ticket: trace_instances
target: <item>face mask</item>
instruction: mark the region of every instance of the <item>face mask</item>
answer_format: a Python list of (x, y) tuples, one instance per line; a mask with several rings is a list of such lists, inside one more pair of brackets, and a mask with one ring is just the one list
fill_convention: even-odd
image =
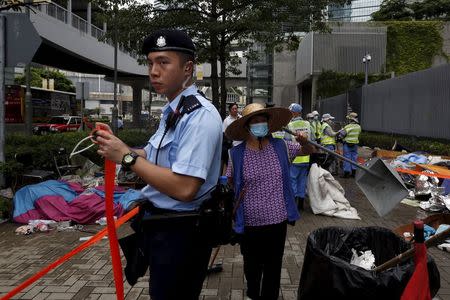
[(267, 122), (262, 123), (250, 124), (250, 131), (254, 137), (265, 137), (268, 133), (269, 130)]

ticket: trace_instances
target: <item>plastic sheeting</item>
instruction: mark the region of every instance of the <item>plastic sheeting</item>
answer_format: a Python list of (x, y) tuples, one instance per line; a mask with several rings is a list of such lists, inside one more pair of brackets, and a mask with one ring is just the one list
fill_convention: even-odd
[[(30, 185), (24, 187), (17, 191), (13, 199), (14, 205), (13, 219), (17, 222), (27, 224), (29, 220), (38, 219), (46, 219), (58, 221), (64, 221), (71, 220), (81, 224), (90, 224), (94, 222), (105, 215), (104, 187), (91, 188), (84, 190), (81, 185), (60, 181), (50, 180), (38, 184)], [(117, 186), (114, 193), (115, 213), (118, 217), (127, 209), (130, 203), (140, 198), (142, 193), (131, 189), (127, 191)]]
[[(336, 227), (327, 227), (314, 230), (308, 238), (298, 293), (298, 299), (331, 299), (335, 300), (342, 299), (359, 299), (372, 300), (387, 299), (399, 299), (414, 270), (414, 263), (412, 259), (385, 271), (377, 273), (349, 264), (352, 256), (352, 248), (361, 251), (372, 250), (375, 257), (375, 264), (379, 265), (385, 262), (408, 249), (408, 244), (402, 239), (389, 230), (381, 227), (350, 228)], [(440, 288), (440, 275), (434, 260), (428, 255), (428, 267), (431, 295), (434, 296)]]
[(315, 164), (313, 164), (310, 169), (307, 187), (311, 208), (314, 214), (319, 214), (348, 219), (360, 219), (355, 208), (352, 207), (344, 195), (344, 189), (334, 177), (327, 171)]

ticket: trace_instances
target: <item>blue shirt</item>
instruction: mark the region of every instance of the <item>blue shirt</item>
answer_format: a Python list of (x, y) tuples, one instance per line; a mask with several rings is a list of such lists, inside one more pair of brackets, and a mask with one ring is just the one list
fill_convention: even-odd
[[(197, 209), (203, 201), (209, 198), (210, 191), (217, 183), (220, 171), (222, 139), (222, 120), (216, 108), (205, 98), (199, 94), (195, 85), (191, 85), (181, 93), (172, 101), (165, 105), (162, 110), (163, 114), (158, 130), (149, 140), (145, 148), (147, 158), (150, 162), (155, 163), (157, 150), (164, 132), (166, 120), (170, 112), (175, 111), (179, 103), (181, 96), (195, 95), (203, 106), (188, 114), (183, 115), (174, 129), (170, 129), (166, 134), (162, 142), (159, 152), (157, 165), (171, 169), (174, 173), (186, 175), (203, 179), (204, 181), (193, 201), (189, 202), (183, 202), (172, 198), (147, 185), (142, 191), (143, 196), (153, 203), (155, 207), (179, 211), (188, 211)], [(180, 189), (185, 188), (180, 185)]]

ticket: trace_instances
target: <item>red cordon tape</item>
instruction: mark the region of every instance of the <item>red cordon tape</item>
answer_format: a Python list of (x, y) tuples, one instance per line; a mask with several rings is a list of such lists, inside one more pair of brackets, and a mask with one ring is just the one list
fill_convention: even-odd
[(433, 173), (423, 172), (406, 169), (400, 168), (396, 168), (396, 171), (401, 173), (405, 173), (415, 175), (423, 175), (431, 177), (435, 177), (445, 179), (450, 179), (450, 176), (437, 173)]
[[(63, 256), (59, 258), (22, 283), (0, 299), (1, 300), (8, 300), (39, 279), (49, 272), (51, 270), (57, 267), (72, 257), (77, 254), (101, 240), (105, 236), (108, 234), (108, 228), (104, 228), (96, 234), (91, 238)], [(139, 207), (137, 207), (132, 210), (120, 218), (115, 222), (115, 228), (119, 227), (137, 214), (139, 210)], [(121, 281), (122, 285), (124, 283)]]
[(114, 223), (114, 201), (113, 197), (114, 191), (115, 171), (116, 167), (115, 163), (109, 160), (105, 160), (105, 204), (106, 208), (107, 228), (109, 240), (111, 256), (112, 260), (112, 266), (116, 290), (116, 298), (119, 300), (124, 300), (124, 292), (122, 270), (122, 266), (120, 256), (119, 247), (116, 230)]

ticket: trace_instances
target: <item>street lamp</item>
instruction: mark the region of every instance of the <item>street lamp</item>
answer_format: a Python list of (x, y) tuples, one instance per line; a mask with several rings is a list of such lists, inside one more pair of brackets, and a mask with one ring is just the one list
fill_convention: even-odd
[(368, 65), (371, 60), (371, 55), (368, 53), (367, 53), (363, 56), (362, 61), (363, 65), (364, 63), (365, 69), (365, 85), (369, 84), (368, 83)]

